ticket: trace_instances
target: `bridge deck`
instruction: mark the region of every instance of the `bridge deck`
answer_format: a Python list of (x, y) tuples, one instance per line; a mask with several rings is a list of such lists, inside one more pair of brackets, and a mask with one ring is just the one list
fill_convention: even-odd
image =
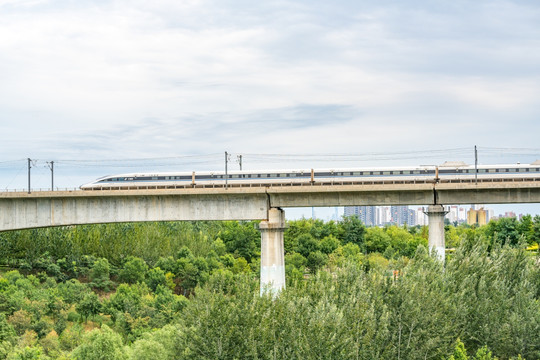
[(94, 223), (181, 220), (267, 220), (269, 208), (381, 205), (416, 205), (425, 206), (435, 204), (449, 205), (470, 204), (540, 203), (540, 181), (498, 181), (494, 182), (429, 183), (345, 184), (298, 186), (232, 187), (157, 189), (47, 191), (31, 192), (0, 192), (0, 231), (5, 230), (39, 227)]

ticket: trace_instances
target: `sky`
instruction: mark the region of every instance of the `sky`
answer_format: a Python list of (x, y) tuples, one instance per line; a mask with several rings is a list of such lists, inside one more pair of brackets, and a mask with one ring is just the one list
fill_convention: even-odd
[[(432, 164), (450, 160), (474, 161), (474, 145), (478, 146), (479, 163), (532, 162), (540, 157), (540, 3), (536, 0), (456, 0), (452, 1), (428, 0), (295, 1), (171, 0), (144, 1), (140, 0), (0, 0), (0, 190), (26, 187), (26, 158), (33, 159), (33, 186), (50, 187), (48, 161), (56, 161), (56, 186), (75, 187), (102, 175), (125, 171), (223, 169), (225, 150), (232, 154), (231, 167), (242, 153), (244, 168), (352, 167)], [(530, 211), (540, 213), (539, 205)]]

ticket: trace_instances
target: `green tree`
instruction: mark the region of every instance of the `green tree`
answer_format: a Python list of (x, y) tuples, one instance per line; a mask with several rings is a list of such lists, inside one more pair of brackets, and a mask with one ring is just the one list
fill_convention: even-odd
[(486, 234), (491, 241), (491, 244), (495, 244), (504, 245), (506, 244), (514, 246), (518, 244), (521, 237), (519, 230), (519, 224), (516, 218), (501, 218), (495, 221), (490, 221), (487, 226), (486, 230)]
[(466, 352), (464, 344), (458, 339), (455, 346), (453, 354), (449, 359), (450, 360), (468, 360), (467, 352)]
[(143, 282), (146, 274), (148, 270), (148, 266), (144, 260), (140, 258), (136, 257), (129, 257), (120, 272), (119, 277), (121, 281), (131, 284), (139, 282)]
[(94, 263), (90, 271), (90, 275), (91, 285), (96, 288), (108, 291), (112, 285), (112, 283), (110, 280), (110, 268), (109, 261), (105, 258), (98, 258)]
[(305, 219), (301, 219), (299, 220), (295, 220), (287, 222), (288, 227), (284, 234), (284, 247), (285, 253), (290, 253), (296, 249), (297, 245), (297, 240), (300, 235), (309, 234), (311, 235), (310, 231), (311, 229), (311, 224), (309, 220)]
[(16, 332), (11, 324), (7, 321), (6, 316), (2, 313), (0, 313), (0, 342), (4, 342), (5, 341), (10, 342), (14, 342), (17, 336)]
[(133, 285), (123, 284), (119, 285), (115, 293), (111, 294), (108, 300), (104, 300), (103, 308), (104, 312), (110, 315), (113, 321), (116, 321), (118, 314), (129, 313), (132, 317), (137, 318), (142, 314), (144, 306), (144, 300), (150, 294), (150, 290), (145, 283), (138, 283)]
[(87, 321), (88, 318), (99, 314), (102, 308), (101, 302), (99, 300), (98, 296), (93, 292), (88, 292), (83, 298), (76, 306), (76, 311)]
[(131, 360), (168, 360), (167, 353), (163, 345), (156, 341), (144, 339), (140, 339), (135, 341), (132, 347), (132, 353)]
[(287, 254), (285, 256), (285, 262), (286, 266), (290, 266), (289, 265), (293, 266), (297, 269), (301, 270), (303, 272), (307, 264), (307, 259), (302, 255), (296, 252), (291, 252), (293, 253)]
[(492, 354), (487, 347), (488, 346), (483, 346), (482, 348), (478, 349), (473, 360), (493, 360)]
[(147, 273), (146, 282), (146, 283), (151, 290), (155, 291), (158, 285), (168, 286), (167, 285), (167, 279), (165, 275), (165, 272), (158, 267), (152, 269)]
[(343, 241), (345, 244), (350, 243), (357, 244), (362, 248), (364, 245), (364, 240), (366, 232), (366, 228), (359, 218), (356, 216), (345, 216), (340, 224), (343, 229)]
[(320, 251), (328, 255), (331, 253), (341, 245), (340, 241), (334, 236), (331, 234), (322, 239), (319, 244)]
[(365, 247), (368, 252), (377, 252), (384, 253), (387, 247), (391, 246), (392, 240), (391, 238), (383, 228), (376, 227), (372, 227), (367, 229), (365, 237)]
[(319, 250), (319, 246), (318, 242), (312, 235), (308, 234), (303, 234), (298, 237), (297, 241), (297, 245), (295, 250), (303, 256), (307, 258), (309, 255), (311, 253)]
[(37, 345), (38, 346), (28, 346), (16, 350), (8, 356), (7, 360), (46, 360), (50, 359), (48, 356), (44, 355), (41, 346)]
[(525, 240), (527, 244), (532, 244), (534, 241), (534, 225), (533, 220), (531, 215), (524, 215), (520, 220), (519, 222), (518, 229), (520, 236)]
[(114, 332), (107, 326), (104, 325), (101, 329), (95, 329), (86, 335), (84, 337), (82, 344), (75, 348), (72, 354), (73, 358), (77, 360), (127, 360), (128, 357), (124, 349), (120, 335)]
[(20, 309), (9, 316), (8, 321), (13, 327), (17, 334), (17, 335), (21, 336), (25, 331), (29, 329), (32, 321), (32, 317), (30, 313), (22, 309)]
[(535, 215), (533, 222), (532, 237), (532, 241), (538, 244), (540, 244), (540, 215)]
[(251, 269), (249, 265), (245, 259), (241, 257), (237, 258), (235, 261), (231, 269), (231, 270), (234, 274), (247, 273), (251, 272)]
[[(181, 286), (187, 291), (191, 291), (200, 283), (204, 283), (208, 278), (208, 266), (205, 259), (201, 257), (192, 258), (191, 259), (183, 258), (177, 260), (177, 275), (181, 282)], [(225, 256), (230, 261), (229, 265), (231, 269), (237, 261), (231, 256)]]
[(311, 273), (315, 273), (325, 265), (326, 265), (328, 258), (328, 256), (320, 251), (317, 251), (310, 253), (307, 258), (307, 266), (310, 270)]
[(244, 257), (249, 263), (259, 252), (259, 245), (261, 236), (257, 228), (257, 224), (254, 222), (247, 222), (227, 221), (225, 224), (225, 229), (220, 233), (220, 237), (226, 245), (227, 251), (234, 254), (234, 255)]

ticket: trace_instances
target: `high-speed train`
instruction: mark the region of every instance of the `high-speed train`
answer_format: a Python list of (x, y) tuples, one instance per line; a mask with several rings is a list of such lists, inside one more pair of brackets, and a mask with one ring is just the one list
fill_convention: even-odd
[(177, 188), (196, 187), (218, 187), (261, 186), (300, 185), (317, 184), (321, 185), (342, 184), (362, 184), (454, 182), (524, 180), (540, 180), (540, 160), (530, 164), (484, 165), (475, 166), (459, 162), (447, 162), (439, 166), (431, 165), (411, 167), (384, 167), (341, 169), (306, 169), (284, 170), (232, 171), (226, 173), (222, 171), (190, 172), (130, 173), (105, 176), (79, 187), (84, 190)]

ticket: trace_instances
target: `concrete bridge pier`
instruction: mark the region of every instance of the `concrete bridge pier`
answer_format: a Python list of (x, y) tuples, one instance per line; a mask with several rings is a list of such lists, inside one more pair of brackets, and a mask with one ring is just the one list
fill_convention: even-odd
[(444, 217), (449, 212), (445, 210), (443, 206), (438, 204), (436, 205), (430, 205), (425, 213), (428, 217), (428, 228), (429, 232), (428, 243), (428, 247), (431, 252), (435, 252), (436, 256), (443, 262), (445, 261), (445, 240), (444, 221)]
[(284, 232), (286, 228), (285, 215), (283, 210), (279, 208), (271, 208), (268, 213), (268, 220), (261, 222), (259, 226), (261, 233), (261, 261), (260, 284), (260, 294), (262, 295), (267, 291), (271, 292), (275, 297), (281, 290), (285, 288), (285, 274), (284, 251)]

